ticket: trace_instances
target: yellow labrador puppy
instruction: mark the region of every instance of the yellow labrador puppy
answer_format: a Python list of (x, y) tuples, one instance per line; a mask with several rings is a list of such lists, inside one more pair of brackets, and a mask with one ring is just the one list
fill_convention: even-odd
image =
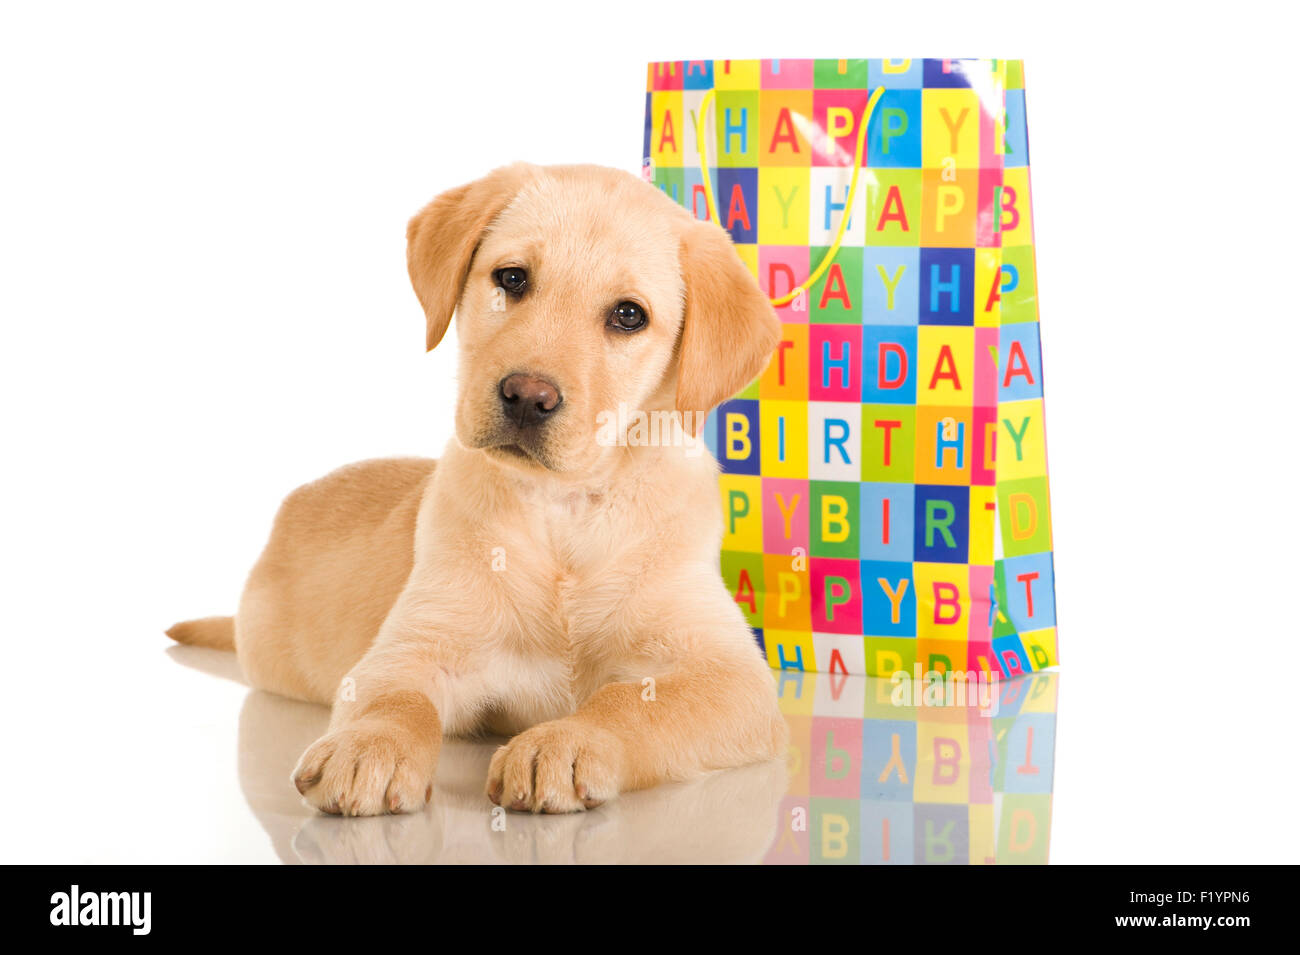
[(778, 319), (722, 229), (696, 220), (658, 190), (629, 174), (593, 166), (540, 167), (518, 163), (436, 197), (408, 226), (408, 271), (427, 318), (427, 346), (439, 344), (455, 311), (461, 352), (454, 436), (441, 459), (384, 459), (349, 465), (290, 494), (241, 598), (237, 615), (178, 623), (168, 633), (179, 642), (235, 649), (247, 679), (260, 688), (333, 706), (329, 731), (305, 751), (292, 777), (299, 791), (322, 812), (360, 815), (417, 810), (429, 799), (442, 736), (488, 730), (514, 736), (492, 759), (486, 793), (497, 804), (521, 811), (566, 812), (590, 808), (629, 790), (774, 757), (784, 751), (785, 731), (768, 668), (718, 570), (722, 525), (716, 464), (697, 437), (704, 413), (761, 374), (779, 338)]

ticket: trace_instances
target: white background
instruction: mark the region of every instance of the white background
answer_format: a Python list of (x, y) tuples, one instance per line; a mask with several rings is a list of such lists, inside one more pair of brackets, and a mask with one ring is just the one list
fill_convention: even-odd
[(1230, 12), (1188, 4), (657, 2), (641, 4), (4, 4), (0, 30), (0, 387), (2, 394), (3, 767), (10, 811), (23, 814), (0, 847), (3, 860), (102, 861), (247, 858), (264, 839), (238, 799), (233, 722), (243, 688), (176, 664), (161, 630), (176, 619), (231, 611), (283, 493), (347, 460), (397, 453), (437, 455), (450, 433), (454, 348), (423, 353), (423, 319), (404, 274), (404, 223), (433, 194), (513, 159), (640, 166), (646, 61), (682, 58), (841, 56), (1003, 56), (1026, 60), (1062, 659), (1052, 861), (1294, 861), (1296, 569), (1296, 200), (1293, 74), (1283, 5), (1235, 3)]

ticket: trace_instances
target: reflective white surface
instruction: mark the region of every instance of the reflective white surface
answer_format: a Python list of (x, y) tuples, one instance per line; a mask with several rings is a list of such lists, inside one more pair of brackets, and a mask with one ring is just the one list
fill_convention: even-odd
[[(497, 863), (794, 861), (773, 850), (789, 822), (789, 800), (833, 791), (818, 788), (823, 727), (811, 732), (807, 718), (795, 738), (810, 742), (803, 766), (768, 763), (624, 796), (594, 811), (565, 817), (505, 813), (502, 829), (481, 791), (494, 741), (449, 742), (443, 751), (433, 802), (423, 813), (352, 820), (316, 815), (303, 804), (289, 782), (290, 769), (327, 722), (327, 709), (247, 688), (230, 653), (171, 646), (161, 634), (145, 634), (133, 642), (100, 642), (75, 653), (55, 645), (19, 644), (10, 683), (24, 689), (62, 670), (62, 692), (4, 698), (11, 715), (6, 738), (7, 780), (24, 773), (21, 823), (10, 826), (0, 851), (3, 862), (466, 862)], [(1292, 769), (1232, 695), (1244, 687), (1223, 681), (1183, 687), (1142, 679), (1118, 680), (1098, 693), (1065, 673), (1051, 675), (1056, 704), (1050, 862), (1234, 861), (1294, 859), (1295, 832), (1277, 822)], [(839, 733), (850, 732), (871, 696), (851, 687), (832, 700), (829, 677), (806, 675), (806, 705), (793, 703), (792, 675), (782, 680), (785, 711), (834, 715)], [(879, 705), (865, 709), (864, 733), (876, 733), (885, 712)], [(870, 800), (870, 777), (864, 777), (863, 804)], [(936, 716), (976, 722), (980, 716)], [(972, 834), (984, 825), (972, 814)], [(810, 823), (820, 832), (816, 805)]]
[[(482, 793), (489, 761), (500, 740), (448, 741), (441, 754), (434, 799), (422, 813), (372, 818), (343, 818), (319, 815), (306, 807), (288, 780), (301, 751), (324, 730), (329, 715), (324, 707), (293, 701), (263, 691), (246, 690), (234, 714), (238, 732), (225, 738), (237, 749), (237, 782), (243, 805), (226, 806), (230, 816), (253, 817), (263, 833), (238, 851), (237, 858), (292, 863), (622, 863), (757, 862), (772, 841), (777, 821), (777, 804), (787, 789), (785, 765), (775, 762), (631, 794), (591, 812), (560, 816), (508, 813), (493, 806)], [(178, 663), (230, 673), (229, 658), (201, 649), (176, 647), (168, 653)]]

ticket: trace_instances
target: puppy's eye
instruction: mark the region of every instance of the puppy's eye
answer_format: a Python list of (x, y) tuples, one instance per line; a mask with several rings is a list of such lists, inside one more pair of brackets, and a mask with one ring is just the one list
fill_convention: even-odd
[(639, 330), (647, 324), (648, 319), (643, 309), (635, 303), (626, 301), (618, 304), (611, 313), (608, 325), (616, 330), (628, 332)]
[(507, 267), (495, 270), (494, 277), (497, 285), (513, 295), (522, 294), (527, 284), (527, 273), (524, 269), (517, 267)]

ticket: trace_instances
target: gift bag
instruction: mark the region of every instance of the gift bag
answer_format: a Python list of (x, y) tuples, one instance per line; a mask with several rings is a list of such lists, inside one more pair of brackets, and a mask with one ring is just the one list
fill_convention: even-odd
[(790, 730), (788, 791), (778, 811), (776, 833), (763, 861), (767, 864), (1046, 864), (1048, 860), (1053, 786), (1058, 674), (1051, 671), (1012, 681), (968, 685), (966, 694), (934, 693), (912, 681), (784, 671), (776, 678), (781, 707)]
[(720, 487), (725, 523), (721, 571), (774, 668), (888, 675), (900, 670), (995, 672), (1007, 678), (1056, 664), (1056, 622), (1023, 74), (1017, 60), (682, 60), (650, 64), (648, 73), (643, 174), (699, 218), (719, 221), (774, 304), (783, 324), (783, 338), (764, 375), (711, 414), (704, 436), (721, 467)]

